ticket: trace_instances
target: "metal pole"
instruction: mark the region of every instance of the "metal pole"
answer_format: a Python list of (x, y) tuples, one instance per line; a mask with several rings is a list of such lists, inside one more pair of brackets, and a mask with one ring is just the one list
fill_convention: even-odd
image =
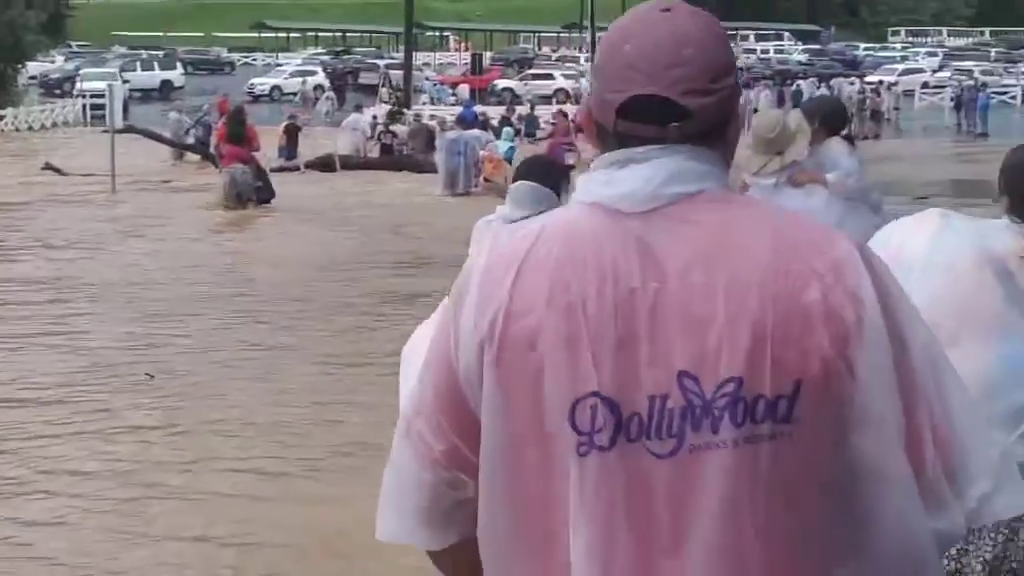
[(403, 100), (402, 107), (405, 109), (411, 109), (413, 102), (413, 73), (414, 55), (416, 39), (415, 33), (414, 0), (405, 0), (404, 19), (404, 50), (403, 73)]
[(620, 14), (624, 14), (627, 9), (627, 0), (621, 0), (621, 9)]
[(593, 62), (597, 48), (597, 30), (596, 19), (595, 0), (589, 0), (589, 41), (591, 62)]
[(110, 170), (110, 179), (111, 193), (116, 195), (116, 173), (115, 144), (116, 130), (117, 126), (114, 120), (114, 108), (117, 104), (114, 103), (115, 91), (115, 87), (113, 83), (108, 83), (107, 88), (107, 106), (106, 112), (108, 129), (110, 134), (110, 148), (109, 152)]
[(579, 10), (578, 27), (577, 31), (579, 36), (579, 40), (580, 44), (579, 49), (582, 50), (583, 42), (583, 38), (585, 23), (585, 16), (586, 0), (580, 0), (579, 5)]

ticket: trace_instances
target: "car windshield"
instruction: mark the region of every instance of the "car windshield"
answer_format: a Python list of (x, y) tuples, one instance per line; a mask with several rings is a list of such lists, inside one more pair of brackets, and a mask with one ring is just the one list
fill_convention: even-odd
[(286, 68), (277, 68), (268, 73), (265, 77), (270, 78), (283, 78), (288, 74), (290, 70)]
[(875, 75), (878, 76), (884, 76), (891, 77), (896, 75), (900, 68), (893, 66), (882, 66), (876, 70)]
[(117, 72), (112, 70), (85, 70), (80, 73), (80, 82), (119, 82), (119, 76)]

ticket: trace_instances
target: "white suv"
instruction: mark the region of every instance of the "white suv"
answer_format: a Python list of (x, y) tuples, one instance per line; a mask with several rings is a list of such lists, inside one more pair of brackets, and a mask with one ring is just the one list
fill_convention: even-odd
[(180, 62), (173, 58), (144, 57), (124, 60), (118, 66), (122, 77), (127, 81), (130, 92), (135, 93), (155, 93), (162, 99), (169, 100), (174, 92), (184, 89), (186, 82), (184, 70)]
[(884, 65), (863, 80), (869, 86), (882, 84), (883, 85), (896, 83), (898, 91), (905, 93), (915, 91), (920, 88), (928, 88), (934, 85), (931, 74), (925, 65), (918, 63)]
[(257, 101), (266, 97), (272, 101), (278, 101), (286, 95), (293, 95), (298, 94), (304, 80), (310, 84), (315, 97), (318, 99), (330, 88), (330, 84), (322, 69), (318, 66), (304, 65), (284, 66), (276, 68), (264, 76), (251, 79), (246, 86), (246, 92), (251, 101)]
[(552, 69), (534, 69), (523, 73), (513, 79), (498, 79), (493, 82), (491, 90), (497, 93), (505, 103), (512, 103), (517, 100), (524, 100), (536, 98), (549, 98), (558, 104), (565, 104), (579, 98), (581, 93), (581, 74), (576, 71)]
[(1003, 75), (994, 67), (986, 64), (964, 63), (935, 72), (932, 81), (932, 87), (946, 87), (954, 83), (961, 83), (977, 79), (980, 83), (984, 83), (989, 87), (1000, 87), (1004, 82)]

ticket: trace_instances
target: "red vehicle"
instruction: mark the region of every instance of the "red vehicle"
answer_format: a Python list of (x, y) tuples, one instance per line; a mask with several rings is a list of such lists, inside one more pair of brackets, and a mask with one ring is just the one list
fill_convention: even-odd
[(471, 90), (479, 90), (486, 91), (490, 86), (493, 81), (502, 78), (504, 71), (503, 67), (492, 67), (488, 69), (481, 75), (474, 76), (469, 73), (469, 68), (465, 67), (437, 77), (437, 82), (453, 89), (462, 84), (467, 84)]

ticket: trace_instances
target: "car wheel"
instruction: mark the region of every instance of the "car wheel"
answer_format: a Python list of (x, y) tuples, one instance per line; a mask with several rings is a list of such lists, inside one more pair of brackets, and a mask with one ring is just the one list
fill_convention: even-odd
[(504, 88), (500, 90), (500, 95), (502, 103), (505, 105), (513, 104), (516, 98), (516, 94), (514, 90), (510, 88)]
[(325, 89), (321, 86), (318, 85), (313, 87), (313, 94), (315, 99), (318, 100), (324, 95), (325, 91)]
[(921, 90), (922, 89), (926, 89), (930, 88), (930, 84), (926, 81), (920, 85)]
[(183, 68), (185, 74), (193, 74), (197, 71), (196, 70), (194, 65), (190, 63), (186, 63)]
[(127, 98), (126, 97), (122, 105), (122, 111), (123, 121), (126, 122), (129, 120), (130, 110), (130, 106)]
[(259, 101), (262, 98), (259, 96), (249, 96), (249, 100), (254, 103)]
[(570, 100), (570, 96), (568, 92), (562, 89), (557, 89), (553, 94), (553, 99), (556, 104), (562, 105), (566, 104)]
[(164, 80), (159, 83), (158, 92), (159, 98), (163, 100), (168, 100), (171, 98), (174, 88), (173, 83), (169, 80)]
[(236, 69), (236, 65), (232, 63), (228, 63), (224, 65), (222, 70), (224, 74), (225, 74), (229, 75), (234, 73)]
[(278, 86), (273, 86), (270, 90), (268, 94), (270, 100), (275, 102), (280, 101), (283, 96), (283, 90)]

